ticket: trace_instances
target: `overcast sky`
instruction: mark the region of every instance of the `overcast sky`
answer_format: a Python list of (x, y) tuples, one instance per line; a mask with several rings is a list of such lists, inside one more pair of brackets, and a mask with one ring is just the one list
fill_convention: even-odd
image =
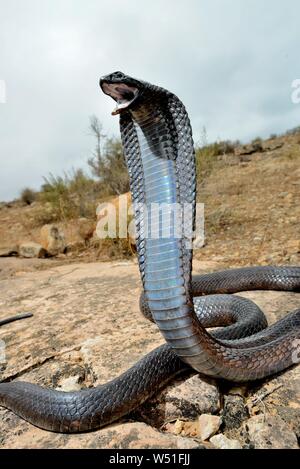
[(196, 141), (205, 125), (209, 140), (222, 139), (239, 139), (247, 141), (257, 136), (264, 136), (300, 125), (300, 105), (291, 103), (292, 81), (300, 77), (300, 0), (154, 0), (0, 0), (0, 80), (5, 80), (7, 96), (5, 105), (0, 103), (0, 201), (15, 198), (24, 186), (39, 187), (49, 172), (59, 175), (73, 167), (85, 167), (94, 143), (88, 131), (89, 116), (96, 113), (108, 133), (118, 135), (118, 118), (110, 115), (114, 103), (101, 93), (98, 86), (99, 76), (118, 70), (169, 89), (180, 97), (189, 111)]

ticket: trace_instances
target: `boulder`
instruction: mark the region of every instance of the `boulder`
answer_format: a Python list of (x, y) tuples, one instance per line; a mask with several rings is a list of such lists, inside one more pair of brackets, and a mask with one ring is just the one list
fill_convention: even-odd
[(118, 449), (194, 449), (202, 449), (203, 447), (200, 443), (192, 439), (160, 432), (143, 423), (136, 422), (132, 423), (119, 424), (111, 426), (102, 430), (98, 437), (99, 441), (99, 448)]
[(271, 142), (265, 141), (267, 142), (263, 142), (262, 147), (263, 145), (263, 151), (274, 151), (283, 147), (284, 146), (284, 142), (280, 141)]
[(53, 224), (45, 225), (41, 228), (40, 235), (41, 239), (41, 243), (44, 249), (46, 249), (49, 255), (54, 256), (64, 252), (66, 247), (65, 235), (61, 228)]
[[(251, 417), (264, 412), (267, 409), (272, 409), (272, 414), (281, 418), (297, 436), (300, 439), (300, 366), (298, 365), (271, 379), (266, 381), (260, 389), (253, 393), (247, 400), (247, 404), (249, 411)], [(295, 359), (299, 359), (299, 344), (295, 343)]]
[(9, 257), (18, 255), (18, 247), (16, 246), (2, 246), (4, 247), (0, 247), (0, 257)]
[(176, 381), (163, 390), (154, 397), (146, 402), (139, 410), (144, 420), (154, 426), (159, 427), (166, 423), (180, 419), (194, 420), (203, 413), (208, 414), (216, 414), (220, 409), (220, 393), (214, 381), (202, 378), (199, 374), (189, 378), (185, 378)]
[(21, 257), (28, 258), (41, 258), (46, 257), (47, 253), (47, 251), (39, 244), (35, 242), (26, 242), (19, 245), (19, 254)]
[(262, 152), (263, 151), (263, 147), (261, 142), (257, 141), (250, 144), (238, 146), (235, 149), (235, 155), (239, 157), (242, 156), (247, 155), (251, 155), (258, 152)]
[(283, 147), (284, 143), (282, 142), (263, 142), (258, 140), (249, 144), (237, 146), (234, 151), (235, 155), (235, 156), (240, 157), (241, 161), (249, 161), (251, 160), (250, 156), (256, 153), (260, 153), (274, 151)]
[(253, 445), (255, 449), (299, 449), (296, 435), (289, 427), (279, 416), (275, 416), (268, 414), (260, 414), (249, 419), (245, 425), (246, 430), (249, 436), (250, 441)]

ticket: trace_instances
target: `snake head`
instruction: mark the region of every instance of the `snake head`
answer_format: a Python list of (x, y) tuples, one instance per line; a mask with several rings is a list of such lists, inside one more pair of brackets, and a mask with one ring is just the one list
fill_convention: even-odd
[(116, 115), (129, 108), (136, 100), (140, 93), (140, 85), (141, 83), (137, 80), (127, 76), (121, 72), (118, 71), (111, 74), (104, 76), (100, 78), (100, 86), (103, 92), (114, 99), (117, 103), (117, 107), (113, 110), (112, 115)]

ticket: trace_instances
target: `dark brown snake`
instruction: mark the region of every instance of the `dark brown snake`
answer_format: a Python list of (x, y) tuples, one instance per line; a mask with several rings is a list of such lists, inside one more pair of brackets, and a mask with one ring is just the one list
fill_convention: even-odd
[[(228, 294), (246, 290), (267, 290), (300, 291), (300, 267), (251, 267), (198, 276), (191, 279), (192, 252), (190, 248), (191, 236), (183, 231), (179, 237), (175, 232), (175, 218), (171, 216), (172, 203), (188, 207), (186, 218), (194, 228), (196, 183), (194, 150), (190, 122), (184, 106), (175, 95), (166, 90), (129, 77), (120, 72), (116, 72), (99, 80), (102, 90), (117, 101), (117, 107), (113, 114), (120, 114), (121, 136), (128, 168), (135, 213), (137, 244), (140, 271), (144, 289), (141, 299), (141, 308), (145, 315), (155, 321), (168, 343), (151, 352), (119, 377), (95, 388), (66, 393), (19, 381), (0, 383), (0, 404), (38, 427), (57, 432), (78, 432), (96, 429), (117, 420), (139, 406), (175, 376), (190, 367), (208, 376), (239, 382), (255, 380), (269, 376), (295, 364), (295, 358), (300, 337), (300, 310), (294, 311), (267, 329), (265, 316), (251, 301)], [(164, 227), (160, 223), (160, 218), (153, 222), (145, 208), (150, 210), (152, 204), (165, 204)], [(149, 236), (149, 229), (157, 226), (159, 236)], [(209, 333), (205, 327), (228, 326)], [(165, 235), (166, 224), (170, 235)]]

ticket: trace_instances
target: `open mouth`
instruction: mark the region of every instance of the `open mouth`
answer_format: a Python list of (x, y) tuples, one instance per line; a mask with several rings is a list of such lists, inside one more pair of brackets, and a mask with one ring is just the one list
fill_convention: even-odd
[(127, 109), (135, 100), (138, 95), (138, 88), (122, 83), (109, 83), (105, 81), (101, 83), (101, 87), (104, 93), (108, 95), (114, 99), (117, 103), (116, 108), (112, 111), (112, 115), (120, 114), (123, 110)]

